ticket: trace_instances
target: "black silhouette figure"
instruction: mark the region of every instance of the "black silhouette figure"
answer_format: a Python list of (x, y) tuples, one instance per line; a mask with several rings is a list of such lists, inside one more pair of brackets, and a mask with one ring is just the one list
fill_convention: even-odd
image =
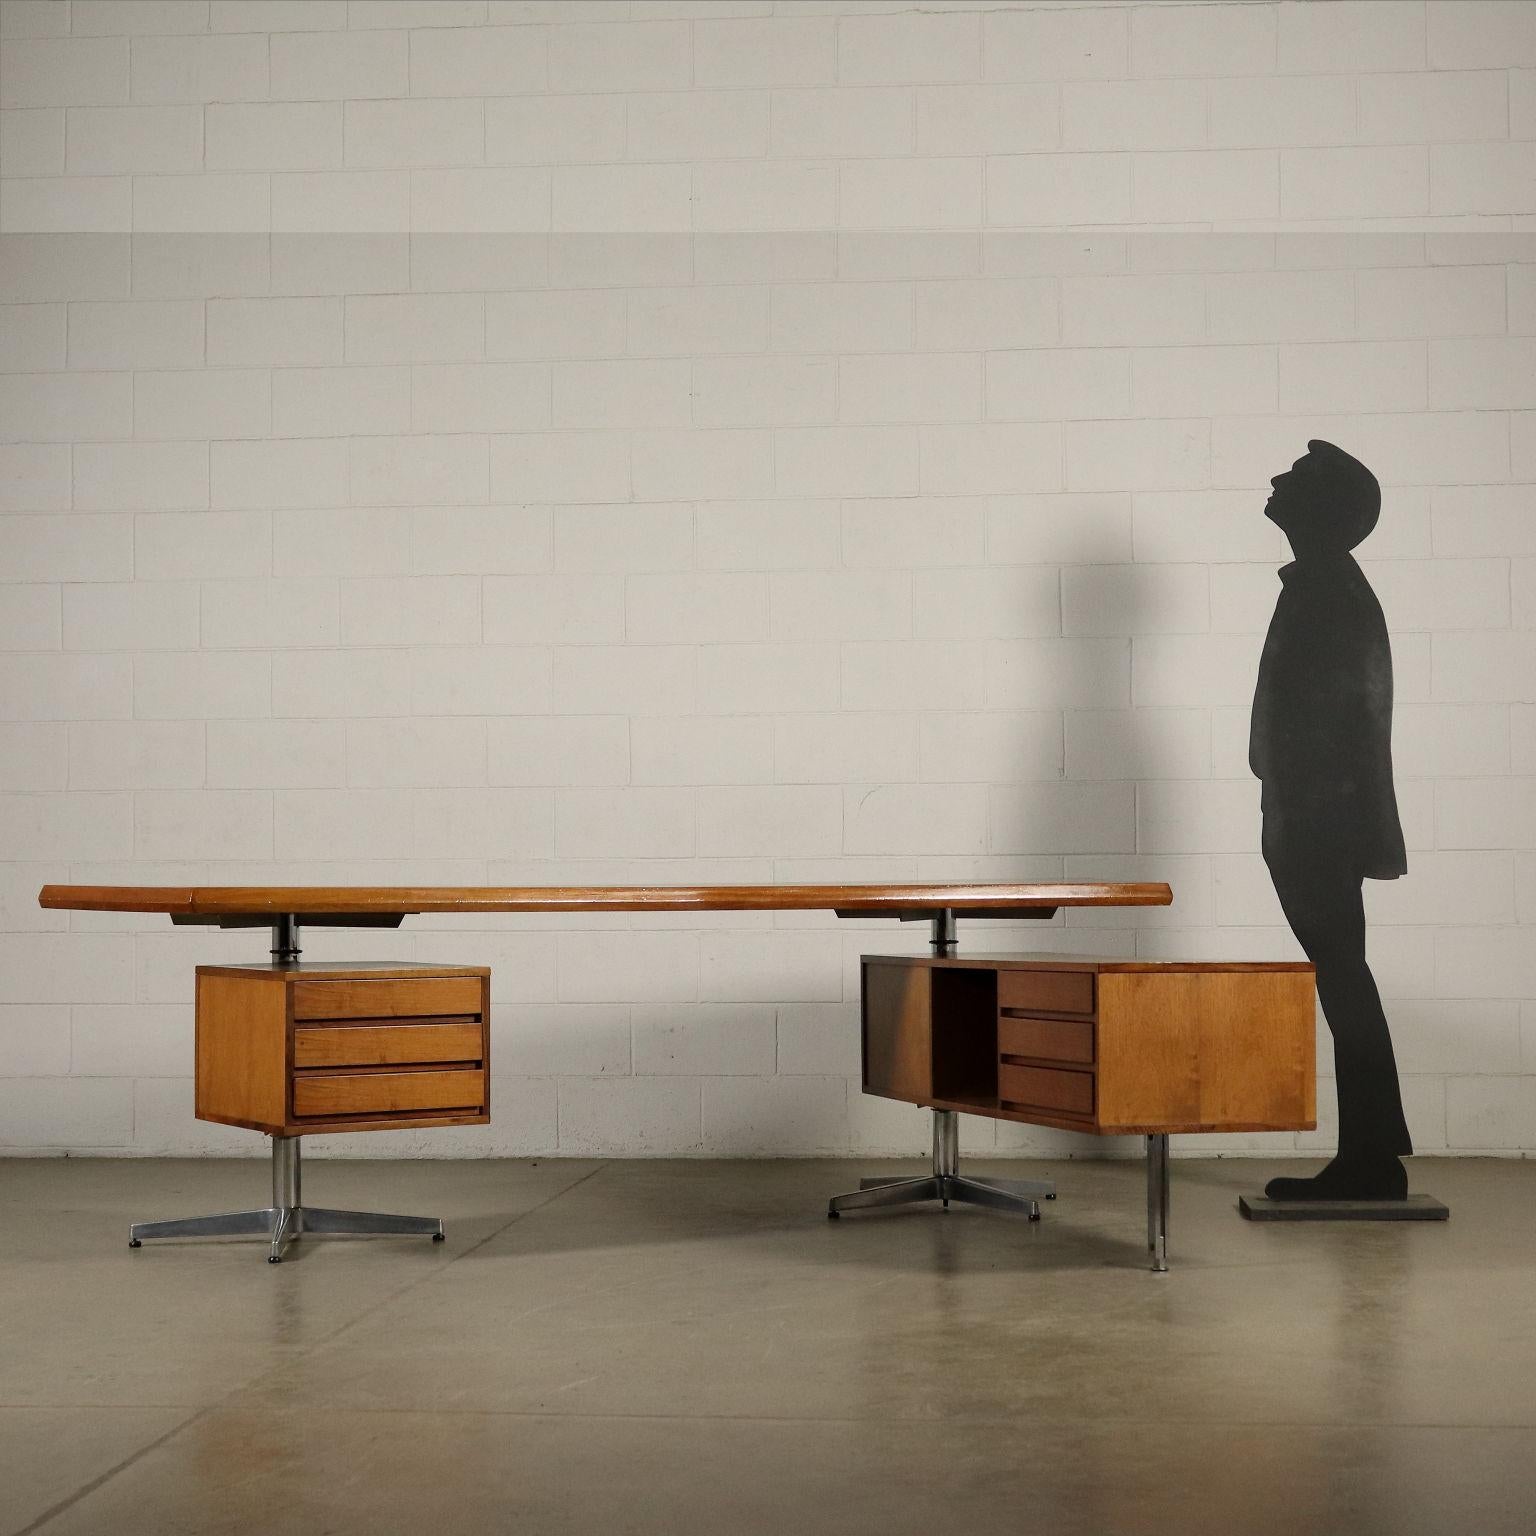
[(1316, 970), (1319, 998), (1334, 1040), (1340, 1143), (1335, 1159), (1316, 1177), (1272, 1179), (1265, 1191), (1271, 1199), (1373, 1200), (1406, 1198), (1406, 1172), (1399, 1158), (1412, 1152), (1387, 1021), (1365, 955), (1364, 879), (1397, 879), (1408, 868), (1393, 784), (1390, 737), (1393, 688), (1391, 652), (1382, 608), (1350, 551), (1373, 530), (1380, 510), (1380, 486), (1366, 466), (1330, 443), (1312, 439), (1307, 454), (1275, 479), (1265, 514), (1285, 532), (1296, 558), (1279, 572), (1283, 585), (1263, 648), (1252, 714), (1249, 766), (1262, 783), (1263, 854), (1287, 921)]

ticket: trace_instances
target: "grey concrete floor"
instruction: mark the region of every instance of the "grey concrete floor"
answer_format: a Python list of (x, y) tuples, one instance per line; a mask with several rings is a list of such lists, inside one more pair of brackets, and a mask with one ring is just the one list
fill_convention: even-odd
[(263, 1204), (263, 1163), (70, 1161), (0, 1162), (0, 1533), (365, 1533), (881, 1533), (1228, 1536), (1531, 1532), (1536, 1519), (1536, 1163), (1478, 1160), (1417, 1162), (1412, 1184), (1452, 1206), (1449, 1224), (1255, 1226), (1234, 1210), (1277, 1166), (1248, 1161), (1174, 1161), (1170, 1274), (1145, 1268), (1143, 1171), (1138, 1163), (973, 1164), (973, 1171), (1057, 1178), (1061, 1195), (1039, 1224), (982, 1210), (925, 1208), (824, 1219), (824, 1199), (869, 1171), (918, 1171), (914, 1165), (822, 1161), (310, 1163), (305, 1192), (315, 1203), (441, 1214), (449, 1240), (305, 1238), (275, 1267), (251, 1240), (126, 1246), (127, 1221)]

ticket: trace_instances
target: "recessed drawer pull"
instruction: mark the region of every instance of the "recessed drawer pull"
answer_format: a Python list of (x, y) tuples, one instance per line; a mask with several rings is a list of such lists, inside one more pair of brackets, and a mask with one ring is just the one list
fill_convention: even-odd
[(1067, 1114), (1091, 1117), (1094, 1109), (1094, 1078), (1093, 1073), (999, 1063), (999, 1099), (1005, 1103), (1056, 1111)]
[(414, 1016), (479, 1015), (482, 1005), (482, 980), (477, 977), (353, 979), (349, 980), (297, 981), (293, 984), (294, 1019), (393, 1018)]
[(413, 1021), (406, 1024), (301, 1025), (294, 1030), (294, 1066), (300, 1068), (339, 1066), (366, 1066), (444, 1062), (479, 1062), (483, 1055), (483, 1027), (477, 1022), (427, 1023)]
[(1085, 971), (1052, 971), (1028, 969), (1000, 969), (997, 974), (997, 994), (999, 1008), (1052, 1013), (1091, 1014), (1094, 1010), (1094, 975)]
[(998, 1021), (998, 1046), (1000, 1056), (1014, 1056), (1091, 1065), (1094, 1059), (1094, 1023), (1086, 1019), (1049, 1019), (1004, 1015)]
[(392, 1113), (427, 1110), (478, 1110), (485, 1102), (486, 1078), (480, 1069), (398, 1072), (372, 1072), (294, 1077), (293, 1102), (295, 1117)]

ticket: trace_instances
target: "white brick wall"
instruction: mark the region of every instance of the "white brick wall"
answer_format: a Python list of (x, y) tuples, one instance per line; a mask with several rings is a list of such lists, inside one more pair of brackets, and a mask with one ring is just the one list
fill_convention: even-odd
[[(1167, 913), (1084, 912), (988, 941), (1129, 955), (1294, 955), (1258, 854), (1257, 787), (1246, 772), (1247, 703), (1285, 545), (1260, 514), (1265, 482), (1319, 434), (1361, 454), (1387, 486), (1382, 525), (1363, 551), (1395, 636), (1397, 772), (1412, 870), (1369, 893), (1373, 959), (1392, 1016), (1416, 1140), (1424, 1151), (1536, 1152), (1536, 5), (1517, 0), (1228, 0), (1062, 5), (1035, 0), (501, 3), (497, 0), (0, 0), (0, 1070), (0, 1149), (152, 1153), (260, 1150), (189, 1117), (190, 965), (258, 953), (249, 937), (170, 932), (158, 920), (38, 911), (43, 880), (529, 883), (944, 878), (1170, 878), (1178, 899)], [(419, 921), (381, 939), (315, 931), (310, 951), (486, 961), (496, 967), (496, 1123), (481, 1134), (414, 1138), (422, 1154), (920, 1152), (921, 1116), (857, 1092), (856, 955), (917, 946), (913, 932), (810, 915)], [(968, 1120), (968, 1151), (1082, 1152), (1074, 1138)], [(1227, 1150), (1318, 1149), (1316, 1137), (1232, 1138)]]

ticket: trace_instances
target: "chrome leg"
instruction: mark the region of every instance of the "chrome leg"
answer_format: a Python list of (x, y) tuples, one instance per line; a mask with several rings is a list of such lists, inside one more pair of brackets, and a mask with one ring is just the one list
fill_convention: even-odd
[(958, 1174), (958, 1114), (954, 1111), (934, 1110), (932, 1124), (932, 1159), (933, 1177), (941, 1181), (946, 1181)]
[(1055, 1186), (1051, 1181), (1037, 1180), (1016, 1180), (977, 1175), (967, 1175), (966, 1180), (971, 1183), (984, 1185), (1009, 1194), (1028, 1199), (1056, 1199)]
[(838, 1217), (843, 1210), (862, 1209), (910, 1204), (940, 1198), (941, 1187), (938, 1181), (928, 1176), (875, 1183), (869, 1187), (832, 1197), (829, 1201), (828, 1217)]
[(272, 1205), (267, 1209), (134, 1224), (130, 1230), (130, 1247), (139, 1247), (143, 1239), (259, 1234), (270, 1239), (269, 1263), (281, 1262), (287, 1246), (306, 1232), (322, 1234), (423, 1235), (442, 1242), (445, 1236), (440, 1219), (304, 1207), (302, 1196), (302, 1170), (300, 1137), (272, 1137)]
[(302, 1179), (301, 1146), (299, 1138), (273, 1136), (272, 1141), (272, 1205), (279, 1210), (295, 1210), (302, 1206)]
[(130, 1247), (138, 1247), (144, 1239), (176, 1238), (237, 1235), (270, 1235), (277, 1212), (269, 1208), (196, 1217), (152, 1221), (133, 1224), (130, 1229)]
[(1040, 1219), (1039, 1205), (1034, 1198), (1017, 1196), (988, 1184), (957, 1175), (944, 1180), (947, 1198), (964, 1203), (1027, 1214), (1032, 1221)]
[(1147, 1157), (1148, 1249), (1152, 1257), (1151, 1269), (1155, 1272), (1165, 1272), (1167, 1268), (1167, 1234), (1169, 1211), (1169, 1138), (1167, 1134), (1155, 1134), (1146, 1136)]
[(302, 1178), (301, 1145), (299, 1138), (272, 1136), (272, 1199), (278, 1217), (273, 1224), (269, 1263), (281, 1262), (287, 1245), (303, 1234), (301, 1182)]
[(276, 1211), (276, 1220), (272, 1229), (269, 1263), (278, 1263), (282, 1261), (284, 1251), (290, 1242), (301, 1235), (302, 1229), (299, 1210), (290, 1206)]
[(302, 1213), (305, 1232), (322, 1234), (409, 1235), (425, 1235), (440, 1240), (444, 1234), (441, 1220), (437, 1218), (304, 1207)]

